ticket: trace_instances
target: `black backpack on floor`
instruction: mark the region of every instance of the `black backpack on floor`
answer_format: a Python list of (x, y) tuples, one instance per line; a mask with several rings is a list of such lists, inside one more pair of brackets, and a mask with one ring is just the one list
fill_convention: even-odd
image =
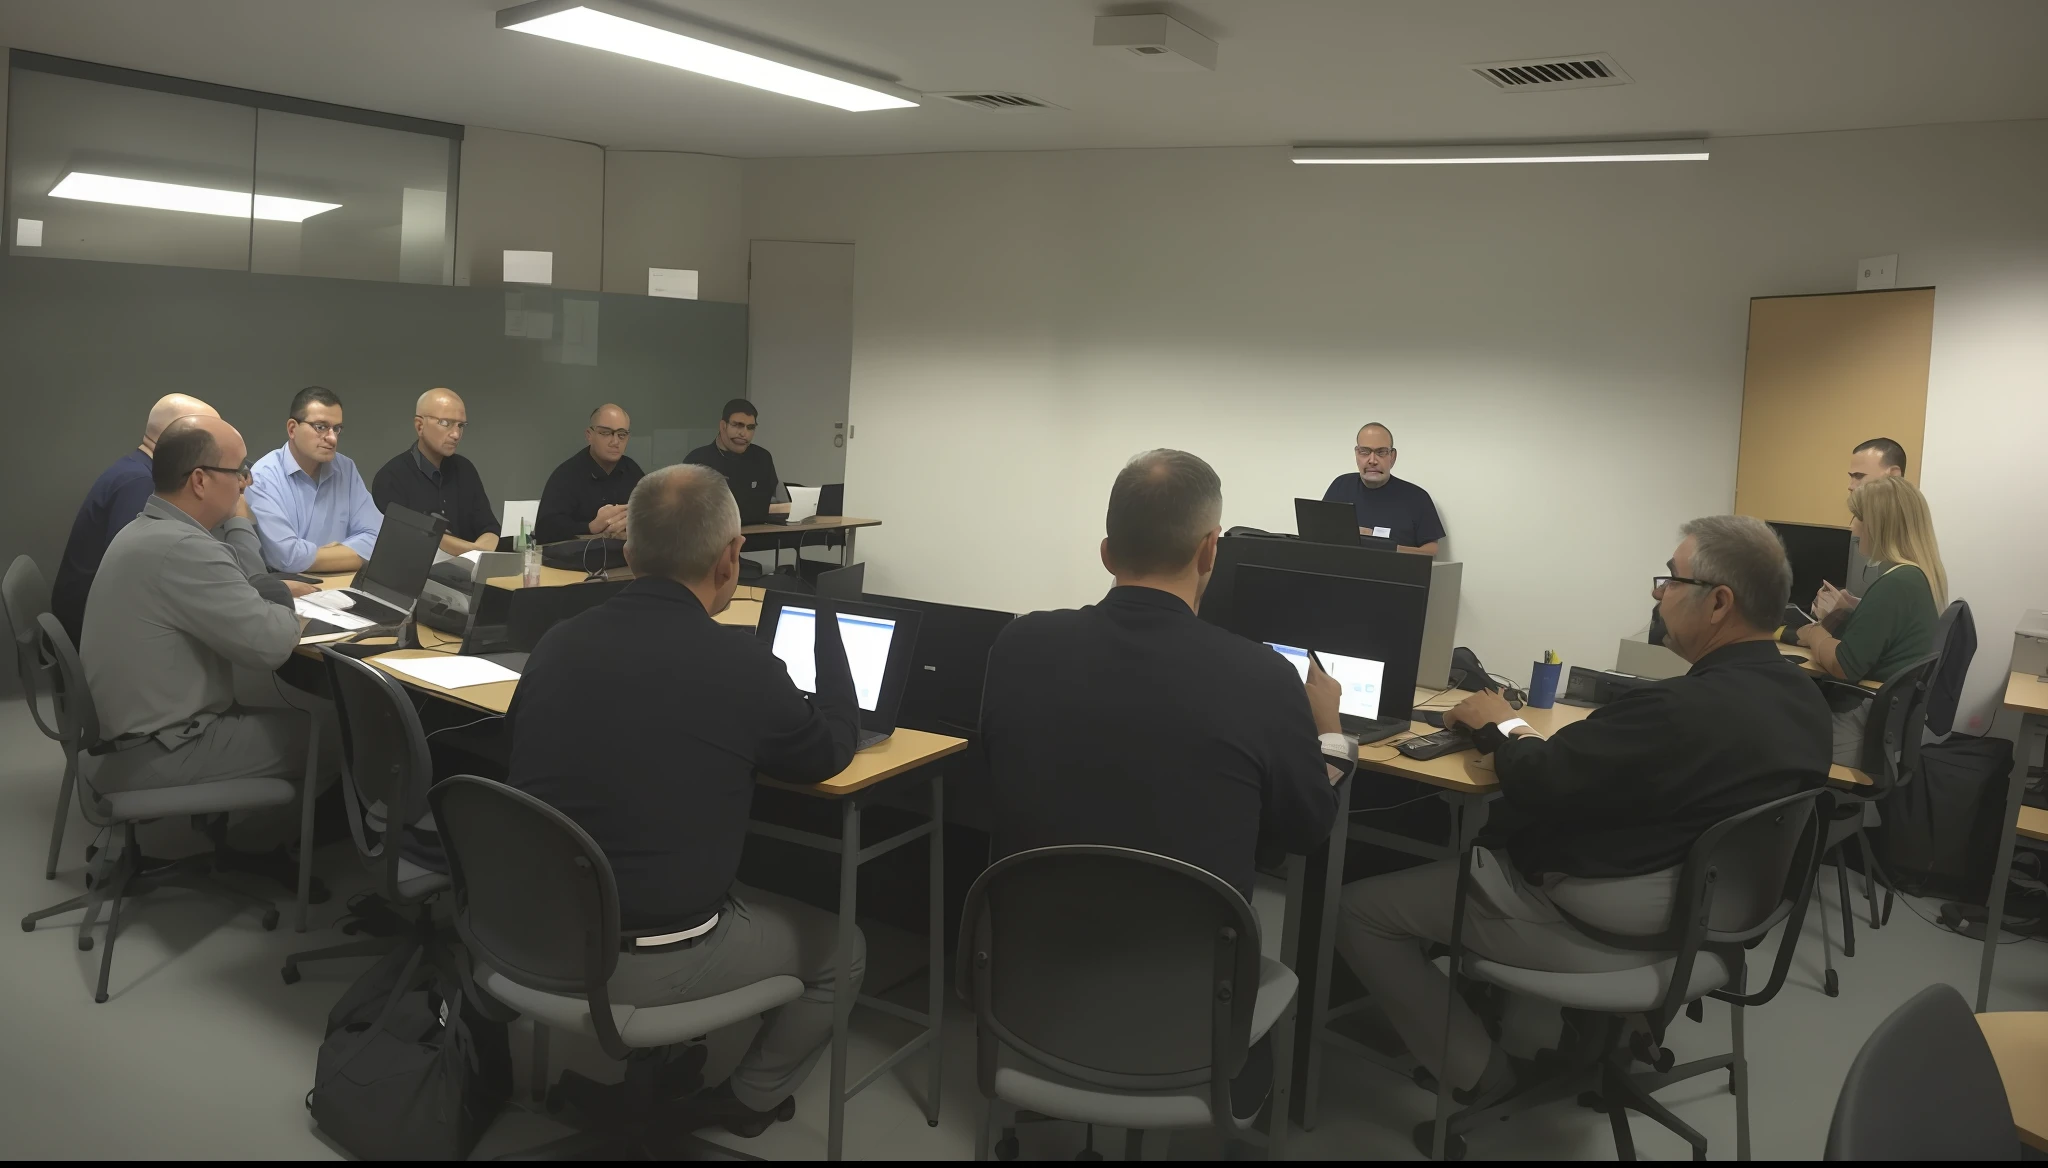
[(1892, 791), (1881, 806), (1881, 823), (1871, 836), (1880, 863), (1899, 889), (1911, 895), (1951, 899), (1977, 905), (1986, 904), (2001, 833), (2013, 755), (2011, 742), (1998, 738), (1953, 735), (1946, 740), (1921, 747), (1919, 775)]

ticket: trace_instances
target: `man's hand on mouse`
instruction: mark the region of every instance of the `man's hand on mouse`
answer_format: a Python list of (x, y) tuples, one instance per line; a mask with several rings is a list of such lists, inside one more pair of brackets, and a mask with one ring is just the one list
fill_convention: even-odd
[(1483, 726), (1507, 721), (1516, 717), (1516, 712), (1499, 690), (1488, 689), (1471, 694), (1446, 713), (1444, 723), (1447, 728), (1460, 728), (1475, 730)]

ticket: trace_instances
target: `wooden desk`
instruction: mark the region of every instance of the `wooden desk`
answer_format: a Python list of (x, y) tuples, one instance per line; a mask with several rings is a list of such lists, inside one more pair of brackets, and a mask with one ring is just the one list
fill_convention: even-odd
[(1997, 939), (2003, 923), (2003, 911), (2016, 843), (2019, 838), (2039, 839), (2048, 838), (2034, 833), (2043, 828), (2043, 815), (2026, 815), (2021, 801), (2032, 761), (2048, 746), (2048, 683), (2032, 673), (2012, 672), (2001, 704), (2021, 715), (1997, 853), (1989, 893), (1976, 1008), (1980, 1015), (1988, 1009), (1991, 980), (1998, 947)]
[[(856, 533), (858, 529), (880, 525), (882, 521), (875, 519), (840, 516), (815, 516), (802, 522), (778, 524), (774, 523), (746, 525), (740, 529), (742, 535), (749, 537), (796, 536), (796, 546), (801, 547), (804, 536), (820, 532), (841, 534), (843, 538), (841, 566), (849, 566), (855, 562)], [(776, 542), (777, 551), (784, 545), (780, 540)]]
[(1995, 1012), (1976, 1015), (2001, 1075), (2019, 1139), (2029, 1147), (2048, 1152), (2048, 1012)]

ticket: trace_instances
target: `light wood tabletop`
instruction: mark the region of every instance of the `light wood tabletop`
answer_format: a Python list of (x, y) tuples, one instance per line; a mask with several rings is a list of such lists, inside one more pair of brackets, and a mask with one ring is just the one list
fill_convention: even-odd
[(2043, 681), (2041, 677), (2030, 673), (2013, 672), (2009, 676), (2008, 685), (2002, 702), (2005, 707), (2025, 714), (2048, 715), (2048, 681)]
[[(1443, 789), (1476, 794), (1491, 791), (1499, 785), (1492, 758), (1470, 749), (1427, 760), (1415, 760), (1399, 753), (1397, 746), (1410, 737), (1434, 733), (1436, 728), (1416, 720), (1407, 734), (1360, 746), (1358, 759), (1362, 767), (1423, 782)], [(1593, 714), (1593, 709), (1560, 703), (1548, 710), (1528, 706), (1516, 713), (1546, 737)], [(1438, 698), (1435, 690), (1416, 689), (1414, 710), (1448, 710), (1467, 694), (1454, 690)], [(1829, 769), (1830, 780), (1842, 786), (1870, 786), (1873, 780), (1863, 772), (1834, 763)]]
[(2048, 809), (2025, 805), (2021, 805), (2015, 831), (2020, 837), (2041, 841), (2048, 842)]
[(746, 525), (740, 529), (742, 535), (768, 535), (825, 531), (841, 531), (882, 525), (879, 519), (838, 516), (815, 516), (810, 519), (793, 523), (770, 523)]
[(2048, 1012), (1995, 1012), (1976, 1015), (2003, 1080), (2019, 1139), (2032, 1148), (2048, 1152)]

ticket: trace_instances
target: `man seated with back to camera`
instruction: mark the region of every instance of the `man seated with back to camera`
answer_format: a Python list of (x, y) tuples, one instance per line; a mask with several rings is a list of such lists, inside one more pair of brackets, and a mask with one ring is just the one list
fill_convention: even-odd
[[(801, 1084), (830, 1040), (835, 993), (856, 994), (865, 964), (859, 932), (841, 978), (833, 914), (735, 883), (758, 770), (796, 784), (821, 782), (843, 771), (854, 755), (860, 711), (837, 623), (821, 608), (816, 637), (817, 698), (800, 692), (768, 645), (749, 630), (715, 623), (736, 592), (742, 540), (737, 506), (723, 477), (710, 468), (678, 464), (645, 475), (630, 494), (625, 556), (638, 577), (615, 597), (550, 629), (534, 648), (506, 716), (511, 760), (507, 782), (565, 812), (592, 836), (613, 866), (622, 932), (637, 940), (620, 962), (608, 990), (619, 1005), (656, 1006), (700, 999), (786, 973), (805, 981), (803, 996), (770, 1012), (728, 1081), (684, 1104), (683, 1120), (754, 1135)], [(598, 740), (583, 731), (603, 727)]]
[[(1264, 840), (1301, 854), (1324, 844), (1336, 813), (1334, 783), (1347, 771), (1357, 743), (1340, 731), (1338, 684), (1313, 665), (1305, 689), (1286, 660), (1270, 648), (1198, 619), (1196, 611), (1215, 565), (1221, 508), (1220, 479), (1206, 461), (1182, 451), (1156, 450), (1132, 458), (1112, 486), (1100, 558), (1116, 584), (1097, 606), (1024, 615), (1001, 632), (988, 658), (981, 730), (991, 789), (994, 859), (1038, 847), (1079, 844), (1120, 846), (1170, 856), (1209, 871), (1251, 898), (1256, 853)], [(1255, 1116), (1270, 1088), (1271, 1053), (1261, 1040), (1233, 1085), (1233, 1110)]]
[[(1462, 938), (1469, 951), (1504, 964), (1561, 972), (1604, 972), (1653, 964), (1660, 954), (1606, 947), (1578, 931), (1558, 910), (1614, 934), (1644, 937), (1666, 929), (1683, 859), (1701, 833), (1731, 815), (1799, 790), (1825, 776), (1830, 762), (1830, 712), (1811, 679), (1778, 653), (1772, 634), (1791, 587), (1791, 568), (1776, 533), (1753, 517), (1714, 516), (1686, 523), (1670, 575), (1654, 577), (1653, 588), (1672, 649), (1692, 665), (1686, 674), (1636, 688), (1545, 740), (1494, 690), (1471, 695), (1448, 713), (1445, 724), (1473, 730), (1479, 750), (1493, 754), (1501, 793), (1476, 846)], [(1344, 891), (1337, 947), (1419, 1062), (1452, 1085), (1491, 1100), (1513, 1086), (1516, 1069), (1424, 951), (1427, 943), (1449, 943), (1457, 875), (1456, 861), (1440, 861), (1354, 883)], [(1443, 1046), (1447, 1001), (1452, 1012), (1448, 1053)]]

